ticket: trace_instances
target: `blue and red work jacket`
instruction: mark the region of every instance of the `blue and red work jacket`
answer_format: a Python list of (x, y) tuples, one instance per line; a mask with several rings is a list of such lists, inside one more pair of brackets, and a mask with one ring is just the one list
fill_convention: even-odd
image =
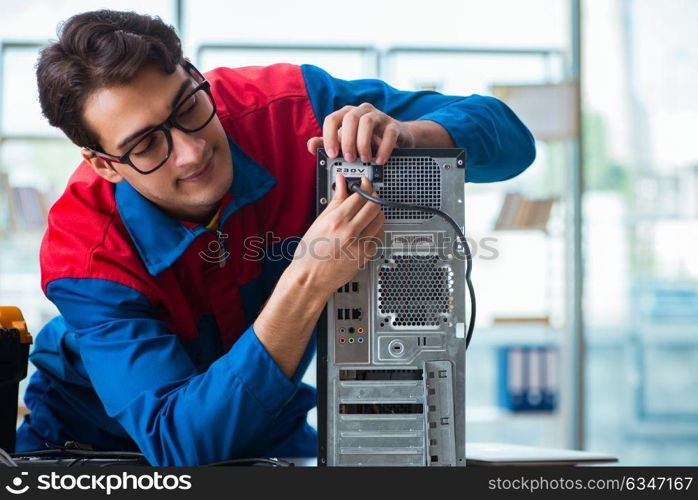
[[(59, 446), (75, 440), (103, 450), (140, 450), (152, 465), (195, 465), (248, 456), (315, 456), (316, 433), (306, 422), (306, 413), (317, 403), (314, 389), (300, 382), (316, 349), (313, 338), (293, 378), (286, 377), (256, 337), (252, 324), (289, 260), (276, 258), (242, 259), (245, 238), (274, 234), (273, 246), (299, 240), (314, 220), (315, 158), (305, 147), (309, 138), (322, 135), (323, 118), (339, 108), (368, 102), (398, 120), (432, 120), (446, 128), (457, 147), (467, 148), (466, 181), (487, 182), (508, 179), (522, 172), (535, 158), (534, 138), (509, 107), (494, 98), (479, 96), (447, 96), (434, 92), (401, 92), (378, 80), (340, 81), (317, 67), (280, 64), (267, 67), (219, 68), (207, 73), (221, 122), (228, 137), (233, 167), (233, 184), (221, 203), (220, 230), (228, 257), (224, 265), (203, 257), (219, 244), (217, 231), (171, 218), (124, 181), (115, 185), (98, 176), (85, 161), (78, 166), (60, 199), (52, 207), (41, 251), (42, 288), (61, 313), (39, 332), (31, 360), (37, 368), (24, 397), (31, 412), (18, 430), (17, 451)], [(290, 255), (270, 248), (264, 255)]]

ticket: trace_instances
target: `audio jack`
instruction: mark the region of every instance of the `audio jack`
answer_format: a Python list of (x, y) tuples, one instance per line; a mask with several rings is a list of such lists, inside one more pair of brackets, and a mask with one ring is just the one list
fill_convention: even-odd
[(474, 288), (471, 280), (472, 262), (472, 257), (470, 249), (464, 234), (462, 230), (450, 215), (440, 210), (432, 208), (383, 200), (375, 197), (367, 193), (360, 188), (361, 179), (347, 179), (347, 185), (349, 190), (356, 193), (368, 200), (383, 206), (394, 208), (420, 211), (440, 216), (451, 226), (458, 237), (462, 245), (466, 260), (466, 270), (465, 277), (470, 299), (471, 311), (466, 340), (466, 350), (469, 346), (474, 328), (476, 313), (476, 304)]

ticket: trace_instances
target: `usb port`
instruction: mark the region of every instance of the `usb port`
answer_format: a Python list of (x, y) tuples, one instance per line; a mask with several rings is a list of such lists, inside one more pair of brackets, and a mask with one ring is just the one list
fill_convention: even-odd
[(337, 312), (337, 319), (339, 320), (343, 320), (344, 318), (343, 309), (338, 309)]
[(352, 292), (358, 292), (358, 282), (351, 282)]
[(349, 292), (350, 288), (350, 283), (346, 283), (344, 286), (344, 292)]
[(345, 308), (344, 311), (344, 319), (345, 319), (349, 320), (351, 317), (350, 313), (350, 309), (349, 308)]

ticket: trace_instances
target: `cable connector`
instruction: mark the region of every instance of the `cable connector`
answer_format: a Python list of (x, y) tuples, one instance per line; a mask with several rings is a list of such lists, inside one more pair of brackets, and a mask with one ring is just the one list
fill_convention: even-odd
[(349, 192), (355, 192), (358, 188), (360, 191), (361, 183), (361, 177), (348, 177), (350, 178), (346, 178), (347, 186)]

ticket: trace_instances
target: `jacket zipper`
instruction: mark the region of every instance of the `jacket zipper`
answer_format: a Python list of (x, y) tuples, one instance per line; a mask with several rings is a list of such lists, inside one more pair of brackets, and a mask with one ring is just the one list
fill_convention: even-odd
[(227, 237), (227, 235), (224, 235), (220, 230), (216, 230), (217, 237), (219, 246), (219, 256), (218, 254), (219, 267), (222, 268), (224, 267), (227, 259), (226, 251), (224, 241)]

